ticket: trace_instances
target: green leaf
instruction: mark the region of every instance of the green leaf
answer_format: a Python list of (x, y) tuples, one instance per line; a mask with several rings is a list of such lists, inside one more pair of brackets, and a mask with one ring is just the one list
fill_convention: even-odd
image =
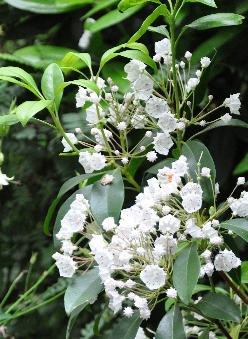
[[(22, 86), (21, 83), (23, 83), (28, 86), (23, 86), (32, 91), (35, 95), (40, 96), (40, 94), (37, 86), (32, 76), (28, 73), (22, 69), (18, 67), (9, 66), (7, 67), (1, 67), (0, 70), (0, 76), (2, 79), (8, 81), (16, 83)], [(19, 84), (18, 81), (13, 81), (17, 79), (16, 78), (20, 80)]]
[(241, 161), (235, 168), (233, 173), (235, 174), (233, 175), (238, 175), (248, 172), (248, 152), (243, 159)]
[(238, 326), (233, 327), (231, 331), (230, 330), (230, 335), (232, 339), (238, 339), (240, 338), (240, 334), (241, 328), (243, 326), (240, 325), (236, 325)]
[(121, 11), (125, 11), (131, 7), (144, 4), (148, 2), (161, 3), (159, 0), (121, 0), (118, 6), (118, 9)]
[(87, 305), (85, 302), (84, 304), (83, 304), (79, 306), (75, 309), (74, 309), (70, 315), (67, 326), (66, 333), (66, 339), (69, 339), (74, 325), (75, 325), (77, 319), (79, 315)]
[[(19, 63), (23, 63), (39, 69), (45, 69), (49, 64), (54, 63), (54, 62), (59, 64), (61, 60), (68, 52), (73, 52), (69, 49), (64, 47), (59, 46), (47, 45), (36, 45), (38, 44), (31, 46), (27, 46), (18, 50), (16, 50), (13, 54), (17, 59), (17, 63), (19, 58)], [(1, 59), (1, 54), (0, 57)]]
[(100, 339), (135, 339), (140, 325), (142, 321), (142, 319), (140, 318), (138, 313), (134, 313), (134, 315), (130, 318), (124, 317), (126, 318), (120, 318), (120, 320), (116, 323), (114, 325), (112, 330), (107, 332), (106, 335), (100, 336)]
[(93, 33), (95, 33), (103, 30), (111, 26), (113, 26), (123, 21), (134, 14), (134, 13), (138, 11), (141, 7), (134, 7), (136, 8), (131, 8), (126, 11), (124, 12), (126, 13), (121, 13), (116, 9), (110, 11), (104, 15), (102, 16), (93, 23), (90, 25), (88, 29)]
[(231, 219), (225, 222), (219, 224), (220, 227), (225, 229), (230, 230), (239, 236), (247, 242), (248, 242), (248, 220), (244, 218), (239, 218), (235, 219)]
[(41, 100), (39, 101), (27, 101), (23, 103), (16, 108), (16, 114), (19, 120), (24, 127), (30, 119), (36, 114), (41, 111), (45, 108), (49, 106), (51, 104), (51, 100)]
[(160, 34), (161, 35), (166, 36), (168, 39), (170, 36), (170, 35), (165, 25), (161, 25), (159, 26), (155, 26), (157, 27), (151, 26), (149, 27), (148, 30), (149, 31)]
[(99, 89), (94, 81), (89, 80), (79, 79), (80, 80), (76, 80), (65, 82), (64, 82), (63, 86), (64, 88), (70, 85), (82, 86), (83, 87), (88, 88), (97, 93), (98, 94), (100, 93)]
[(176, 289), (180, 298), (185, 304), (189, 303), (195, 287), (197, 283), (199, 277), (200, 269), (200, 260), (197, 251), (197, 243), (192, 243), (181, 251), (175, 261), (173, 269), (173, 282)]
[(98, 294), (102, 291), (103, 287), (99, 274), (98, 268), (94, 268), (87, 272), (84, 272), (79, 275), (75, 275), (74, 277), (70, 279), (70, 283), (66, 290), (64, 298), (64, 305), (66, 313), (69, 315), (78, 307), (82, 305), (86, 305), (95, 300)]
[(120, 0), (100, 0), (99, 2), (92, 4), (94, 5), (92, 9), (86, 12), (86, 13), (81, 19), (85, 20), (87, 18), (92, 17), (92, 16), (100, 11), (101, 11), (106, 8), (110, 8), (113, 4), (117, 3)]
[(16, 8), (36, 13), (47, 14), (55, 14), (67, 12), (80, 8), (88, 4), (92, 3), (92, 0), (37, 0), (5, 0), (6, 3)]
[(204, 132), (206, 132), (213, 129), (221, 127), (235, 127), (248, 128), (248, 124), (245, 122), (238, 119), (231, 119), (230, 121), (226, 122), (222, 121), (218, 121), (211, 124), (207, 126), (204, 130)]
[(243, 261), (241, 265), (241, 283), (246, 284), (248, 284), (248, 261)]
[(184, 330), (182, 315), (179, 308), (175, 305), (162, 319), (159, 324), (156, 332), (155, 339), (186, 339), (186, 336)]
[(164, 160), (150, 167), (145, 173), (148, 174), (156, 175), (158, 174), (158, 170), (161, 169), (166, 166), (170, 167), (172, 163), (175, 160), (173, 159), (168, 159)]
[(44, 95), (46, 99), (53, 100), (55, 103), (57, 110), (59, 110), (60, 101), (61, 101), (63, 93), (63, 89), (64, 79), (63, 74), (59, 66), (55, 63), (53, 63), (48, 66), (44, 72), (44, 73), (41, 80), (41, 86), (43, 94)]
[(205, 329), (201, 334), (200, 336), (199, 334), (199, 339), (209, 339), (209, 329)]
[(208, 295), (204, 296), (201, 300), (196, 306), (199, 311), (205, 316), (210, 318), (229, 321), (240, 322), (240, 310), (238, 306), (227, 296), (221, 294), (213, 293), (209, 293)]
[(146, 18), (140, 28), (129, 40), (129, 42), (134, 42), (140, 39), (146, 32), (154, 21), (161, 15), (166, 17), (168, 23), (170, 20), (170, 13), (167, 8), (166, 5), (160, 5)]
[(0, 116), (0, 125), (10, 126), (16, 124), (20, 122), (17, 116), (15, 115), (17, 114), (8, 114), (6, 115)]
[(243, 20), (244, 20), (244, 16), (232, 13), (216, 13), (218, 14), (213, 14), (202, 17), (194, 21), (186, 26), (194, 29), (201, 30), (211, 29), (213, 28), (238, 25), (242, 24)]
[[(200, 159), (201, 168), (206, 167), (210, 168), (211, 172), (211, 178), (214, 186), (216, 175), (215, 165), (213, 160), (208, 150), (204, 144), (199, 141), (192, 140), (194, 141), (189, 141), (185, 143), (182, 150), (182, 154), (187, 158), (189, 166), (189, 172), (194, 181), (197, 182), (197, 177), (198, 167), (197, 165)], [(209, 178), (201, 177), (201, 181), (200, 183), (203, 190), (203, 198), (205, 202), (211, 203), (213, 199), (213, 191), (210, 180)]]
[(126, 51), (118, 53), (116, 54), (119, 56), (125, 57), (125, 58), (138, 60), (142, 62), (151, 67), (155, 72), (157, 69), (157, 68), (156, 64), (152, 58), (146, 54), (140, 51), (136, 50), (126, 50)]
[(78, 53), (70, 51), (70, 52), (66, 54), (62, 60), (61, 59), (60, 66), (61, 68), (72, 67), (76, 69), (78, 69), (87, 66), (91, 71), (91, 56), (87, 53)]
[(105, 218), (110, 217), (114, 217), (115, 221), (117, 222), (119, 218), (120, 212), (122, 208), (124, 200), (124, 186), (122, 176), (120, 170), (116, 169), (117, 170), (105, 172), (114, 176), (113, 182), (108, 185), (103, 185), (98, 181), (93, 184), (91, 189), (89, 193), (86, 198), (88, 199), (90, 203), (91, 211), (97, 223), (100, 225)]
[(129, 49), (138, 50), (148, 55), (149, 55), (149, 52), (146, 46), (145, 45), (140, 43), (135, 42), (133, 43), (128, 43), (122, 44), (118, 46), (112, 48), (108, 50), (103, 54), (100, 62), (100, 66), (98, 72), (99, 73), (106, 63), (118, 56), (118, 53), (115, 53), (122, 49), (129, 48)]
[(186, 0), (186, 2), (197, 3), (201, 3), (211, 7), (217, 8), (216, 4), (214, 0)]

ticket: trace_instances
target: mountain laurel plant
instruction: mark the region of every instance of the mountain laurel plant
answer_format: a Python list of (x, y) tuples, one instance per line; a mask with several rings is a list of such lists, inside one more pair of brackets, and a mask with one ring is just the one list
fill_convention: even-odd
[[(239, 114), (241, 105), (239, 93), (232, 94), (217, 106), (212, 95), (208, 96), (200, 108), (195, 104), (196, 92), (203, 76), (211, 65), (211, 59), (206, 56), (201, 59), (199, 68), (195, 69), (191, 64), (192, 55), (188, 50), (179, 61), (177, 54), (177, 46), (186, 30), (193, 29), (201, 30), (242, 24), (244, 17), (230, 13), (220, 13), (204, 16), (185, 26), (179, 31), (176, 22), (182, 8), (190, 3), (195, 6), (199, 3), (216, 8), (214, 0), (169, 0), (165, 1), (153, 0), (157, 6), (127, 43), (108, 50), (102, 56), (98, 70), (92, 67), (90, 54), (71, 52), (65, 56), (62, 67), (51, 63), (43, 73), (40, 89), (30, 74), (17, 67), (0, 67), (0, 79), (24, 87), (35, 95), (35, 100), (22, 103), (1, 119), (1, 125), (10, 125), (20, 122), (24, 126), (30, 121), (45, 124), (58, 132), (64, 148), (61, 156), (76, 157), (84, 173), (68, 180), (62, 187), (50, 208), (44, 226), (47, 234), (54, 210), (64, 195), (79, 185), (78, 189), (60, 206), (54, 229), (54, 243), (57, 250), (53, 256), (61, 276), (71, 279), (65, 294), (65, 309), (69, 317), (66, 337), (69, 338), (75, 320), (87, 305), (96, 301), (99, 294), (105, 294), (110, 310), (121, 318), (109, 331), (107, 337), (133, 339), (152, 337), (156, 339), (169, 338), (246, 338), (248, 333), (247, 314), (247, 262), (241, 263), (240, 259), (233, 251), (231, 238), (239, 237), (248, 242), (248, 192), (243, 191), (237, 196), (236, 189), (245, 184), (245, 179), (241, 176), (228, 199), (220, 203), (218, 197), (219, 191), (214, 163), (208, 149), (195, 137), (214, 128), (231, 125), (247, 128), (247, 124), (233, 117)], [(74, 131), (65, 131), (62, 125), (59, 111), (64, 89), (69, 86), (78, 86), (75, 102), (76, 107), (85, 113), (85, 124)], [(101, 79), (101, 71), (105, 64), (118, 57), (129, 59), (124, 69), (130, 86), (124, 94), (111, 78)], [(149, 55), (147, 47), (138, 41), (149, 29), (161, 34), (161, 38), (155, 43), (153, 57)], [(161, 304), (165, 304), (165, 313), (156, 330), (150, 329), (148, 320)], [(119, 4), (120, 11), (148, 2), (144, 0), (122, 0)], [(80, 79), (64, 81), (63, 70), (76, 71)], [(144, 174), (142, 182), (137, 172), (145, 162), (152, 165)], [(37, 112), (48, 109), (50, 118), (42, 120), (35, 117)], [(158, 27), (151, 26), (158, 17), (164, 18), (166, 24)], [(130, 190), (136, 195), (134, 201), (126, 200), (124, 195)], [(84, 73), (75, 67), (79, 59), (87, 69)], [(1, 173), (0, 184), (7, 185), (9, 178)], [(187, 131), (192, 125), (195, 132), (189, 137)], [(240, 284), (240, 266), (242, 274)]]

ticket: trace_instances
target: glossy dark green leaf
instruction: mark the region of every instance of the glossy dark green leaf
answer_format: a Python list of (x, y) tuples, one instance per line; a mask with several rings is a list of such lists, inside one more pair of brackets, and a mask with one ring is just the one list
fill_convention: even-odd
[[(65, 55), (71, 51), (70, 49), (63, 47), (59, 46), (47, 45), (41, 45), (35, 44), (37, 45), (27, 46), (17, 50), (13, 53), (14, 57), (16, 57), (18, 63), (18, 57), (20, 63), (23, 63), (39, 69), (45, 69), (49, 64), (53, 63), (57, 63), (59, 64), (61, 60)], [(1, 54), (0, 57), (1, 59)]]
[(235, 127), (248, 128), (248, 124), (245, 122), (241, 120), (237, 119), (231, 119), (231, 120), (227, 122), (219, 121), (216, 122), (207, 126), (204, 130), (204, 131), (208, 131), (216, 128), (223, 127)]
[(138, 6), (137, 7), (131, 8), (126, 11), (123, 13), (120, 12), (116, 9), (109, 11), (98, 19), (92, 24), (90, 25), (89, 30), (93, 33), (95, 33), (103, 30), (109, 27), (117, 24), (123, 21), (131, 16), (139, 10), (142, 7)]
[(113, 175), (114, 178), (112, 183), (108, 185), (102, 185), (100, 181), (95, 182), (92, 186), (91, 192), (89, 194), (86, 198), (89, 200), (92, 213), (97, 223), (100, 225), (105, 218), (110, 217), (114, 217), (115, 221), (117, 222), (119, 218), (120, 212), (122, 208), (124, 200), (124, 186), (122, 176), (120, 171), (117, 168), (116, 170), (107, 172), (108, 174)]
[(238, 218), (234, 219), (231, 219), (225, 222), (220, 223), (220, 227), (231, 231), (242, 238), (243, 239), (247, 242), (248, 242), (248, 220), (244, 218)]
[(185, 304), (189, 303), (194, 290), (198, 280), (200, 271), (200, 260), (199, 256), (197, 252), (197, 243), (192, 243), (182, 250), (176, 259), (174, 264), (173, 271), (173, 282), (176, 289), (180, 298)]
[(206, 5), (212, 7), (216, 8), (217, 7), (216, 4), (214, 0), (186, 0), (186, 2), (197, 3), (201, 3)]
[(184, 331), (183, 320), (182, 315), (179, 308), (177, 306), (173, 306), (173, 307), (162, 319), (159, 324), (156, 332), (155, 339), (186, 339), (186, 336)]
[(86, 272), (82, 272), (79, 274), (73, 276), (70, 280), (69, 286), (67, 287), (64, 298), (64, 305), (66, 313), (69, 315), (78, 307), (82, 305), (86, 305), (95, 300), (98, 294), (102, 291), (103, 287), (99, 274), (98, 268), (94, 268)]
[(140, 325), (142, 321), (142, 319), (140, 318), (138, 313), (135, 313), (131, 318), (123, 317), (120, 318), (119, 321), (114, 324), (112, 329), (102, 336), (100, 336), (100, 339), (129, 339), (135, 339)]
[(56, 106), (57, 110), (59, 109), (60, 102), (62, 98), (63, 92), (64, 77), (62, 72), (60, 68), (56, 63), (53, 63), (48, 66), (44, 72), (41, 80), (41, 84), (42, 92), (46, 99), (53, 100)]
[(92, 0), (58, 0), (60, 1), (54, 0), (5, 0), (5, 2), (14, 7), (24, 10), (36, 13), (47, 14), (56, 14), (71, 11), (84, 6), (88, 4), (92, 3)]
[(51, 103), (51, 101), (49, 100), (42, 100), (38, 101), (27, 101), (23, 103), (16, 108), (16, 114), (19, 120), (24, 127), (30, 119), (39, 112), (43, 110), (44, 108), (48, 107)]
[(204, 296), (201, 300), (197, 305), (197, 309), (199, 309), (203, 315), (210, 318), (229, 321), (240, 322), (240, 311), (239, 306), (238, 306), (227, 296), (221, 294), (213, 293), (209, 293), (208, 295)]
[[(206, 167), (210, 168), (210, 172), (212, 181), (214, 186), (216, 175), (215, 165), (210, 153), (205, 145), (199, 141), (192, 140), (194, 141), (189, 141), (185, 143), (182, 150), (182, 154), (186, 156), (189, 166), (189, 172), (191, 177), (193, 178), (194, 182), (197, 182), (198, 163), (200, 162), (201, 168)], [(201, 184), (203, 191), (203, 199), (210, 204), (213, 200), (213, 191), (210, 179), (202, 176), (201, 180)]]
[(216, 13), (218, 14), (213, 14), (202, 17), (194, 21), (186, 26), (194, 29), (201, 30), (211, 29), (213, 28), (238, 25), (242, 24), (244, 18), (245, 17), (238, 14), (230, 13)]

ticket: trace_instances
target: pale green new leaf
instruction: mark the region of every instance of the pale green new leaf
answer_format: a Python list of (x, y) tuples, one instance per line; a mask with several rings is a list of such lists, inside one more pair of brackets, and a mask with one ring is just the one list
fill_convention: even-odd
[(244, 19), (244, 16), (232, 13), (216, 13), (218, 14), (213, 14), (202, 17), (194, 21), (186, 26), (194, 29), (201, 30), (211, 29), (213, 28), (229, 26), (241, 25)]
[(91, 71), (91, 57), (88, 53), (84, 53), (68, 52), (61, 61), (60, 63), (60, 67), (62, 68), (71, 67), (77, 69), (77, 68), (81, 68), (87, 66)]
[(164, 16), (169, 23), (170, 19), (170, 13), (167, 8), (166, 5), (160, 5), (146, 18), (140, 28), (129, 40), (129, 42), (134, 42), (141, 38), (146, 32), (154, 21), (160, 16)]
[(118, 53), (116, 54), (119, 56), (121, 56), (130, 59), (138, 60), (149, 66), (155, 71), (157, 70), (157, 68), (156, 64), (152, 58), (146, 54), (140, 51), (136, 50), (126, 50), (126, 51)]
[(16, 114), (19, 120), (24, 127), (30, 119), (36, 114), (41, 111), (45, 108), (49, 106), (51, 104), (51, 100), (41, 100), (39, 101), (27, 101), (23, 103), (16, 108)]
[(118, 6), (118, 9), (121, 11), (125, 11), (131, 7), (144, 4), (148, 2), (161, 3), (159, 0), (121, 0)]
[(241, 283), (244, 284), (248, 284), (248, 261), (243, 261), (241, 265)]
[(197, 252), (197, 243), (192, 243), (182, 250), (176, 259), (174, 264), (173, 271), (173, 283), (177, 291), (180, 298), (185, 304), (189, 303), (194, 290), (198, 280), (200, 271), (200, 260), (199, 256)]
[(19, 123), (19, 120), (17, 116), (15, 115), (17, 114), (6, 114), (8, 115), (4, 115), (0, 116), (0, 125), (9, 126)]
[(201, 3), (211, 7), (217, 8), (217, 6), (214, 0), (186, 0), (186, 2), (197, 3)]
[(43, 94), (44, 95), (46, 99), (53, 100), (55, 103), (57, 110), (59, 109), (60, 102), (62, 98), (63, 92), (64, 77), (62, 72), (60, 68), (56, 63), (52, 63), (45, 70), (41, 80), (41, 86)]
[(186, 339), (186, 336), (184, 331), (183, 320), (182, 315), (179, 308), (175, 305), (162, 319), (159, 324), (156, 332), (155, 339)]

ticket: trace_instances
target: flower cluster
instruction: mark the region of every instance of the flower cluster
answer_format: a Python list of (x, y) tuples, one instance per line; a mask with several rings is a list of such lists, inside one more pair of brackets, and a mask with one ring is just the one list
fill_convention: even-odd
[(71, 240), (74, 234), (83, 231), (87, 218), (89, 214), (89, 206), (88, 201), (84, 198), (83, 194), (77, 194), (75, 200), (71, 203), (69, 211), (65, 215), (61, 221), (61, 227), (59, 231), (56, 235), (56, 238), (62, 242), (61, 252), (63, 252), (63, 254), (57, 252), (52, 256), (55, 260), (61, 276), (68, 277), (72, 277), (78, 267), (71, 257), (72, 253), (78, 248), (74, 245)]
[[(109, 306), (115, 313), (121, 311), (128, 317), (132, 316), (135, 310), (139, 311), (141, 318), (148, 319), (152, 310), (160, 294), (164, 294), (169, 298), (177, 298), (177, 293), (172, 281), (173, 263), (177, 255), (178, 246), (183, 243), (197, 242), (201, 263), (200, 277), (211, 276), (215, 270), (228, 272), (232, 269), (240, 266), (241, 262), (232, 251), (225, 247), (218, 220), (215, 219), (215, 215), (221, 216), (218, 210), (213, 214), (206, 215), (203, 196), (202, 180), (209, 180), (209, 185), (213, 185), (210, 169), (199, 164), (196, 183), (190, 175), (189, 164), (186, 157), (182, 155), (178, 160), (172, 162), (170, 167), (164, 167), (158, 170), (157, 176), (149, 179), (142, 193), (138, 194), (134, 205), (121, 211), (120, 219), (117, 224), (111, 215), (102, 222), (102, 233), (93, 233), (89, 242), (90, 251), (99, 269), (99, 273), (107, 295), (109, 299)], [(77, 196), (69, 211), (61, 222), (61, 228), (56, 238), (68, 242), (73, 233), (81, 231), (84, 226), (87, 230), (86, 217), (90, 207), (82, 195)], [(63, 255), (57, 253), (54, 255), (62, 275), (69, 276), (68, 271), (65, 266), (69, 265), (70, 277), (77, 264), (73, 261), (73, 270), (67, 261), (71, 252), (64, 250), (66, 246), (62, 246)], [(248, 193), (243, 193), (240, 199), (228, 199), (223, 210), (224, 212), (230, 207), (233, 212), (236, 205), (241, 206)], [(242, 207), (237, 215), (244, 216)], [(67, 259), (62, 261), (62, 256)], [(243, 181), (239, 179), (238, 184)]]
[[(85, 118), (90, 131), (90, 136), (79, 128), (76, 128), (76, 133), (66, 133), (66, 137), (62, 141), (65, 153), (72, 151), (74, 146), (78, 144), (83, 146), (82, 150), (78, 149), (79, 157), (79, 162), (87, 173), (102, 169), (110, 163), (115, 166), (127, 166), (131, 159), (138, 158), (146, 156), (147, 160), (151, 162), (155, 162), (159, 154), (167, 156), (179, 134), (183, 138), (185, 128), (191, 125), (196, 125), (202, 127), (217, 121), (228, 123), (232, 117), (228, 112), (219, 118), (208, 122), (204, 119), (218, 109), (229, 108), (231, 114), (238, 114), (241, 106), (238, 94), (233, 94), (217, 107), (211, 105), (214, 96), (209, 96), (205, 106), (195, 117), (193, 114), (194, 108), (194, 92), (199, 84), (204, 72), (212, 61), (207, 57), (203, 57), (200, 62), (201, 66), (198, 70), (192, 70), (191, 63), (192, 54), (187, 51), (181, 61), (176, 64), (176, 77), (179, 94), (177, 111), (171, 100), (175, 88), (173, 74), (171, 45), (167, 38), (155, 43), (155, 50), (154, 61), (159, 64), (161, 70), (156, 76), (149, 73), (145, 64), (139, 60), (132, 60), (124, 67), (126, 78), (130, 84), (129, 91), (123, 94), (110, 77), (106, 81), (98, 76), (90, 79), (95, 83), (99, 90), (98, 94), (89, 88), (80, 87), (76, 96), (76, 107), (81, 108), (85, 111)], [(142, 136), (135, 145), (130, 145), (130, 134), (137, 130), (144, 130)], [(198, 199), (202, 194), (198, 192), (192, 199)]]

